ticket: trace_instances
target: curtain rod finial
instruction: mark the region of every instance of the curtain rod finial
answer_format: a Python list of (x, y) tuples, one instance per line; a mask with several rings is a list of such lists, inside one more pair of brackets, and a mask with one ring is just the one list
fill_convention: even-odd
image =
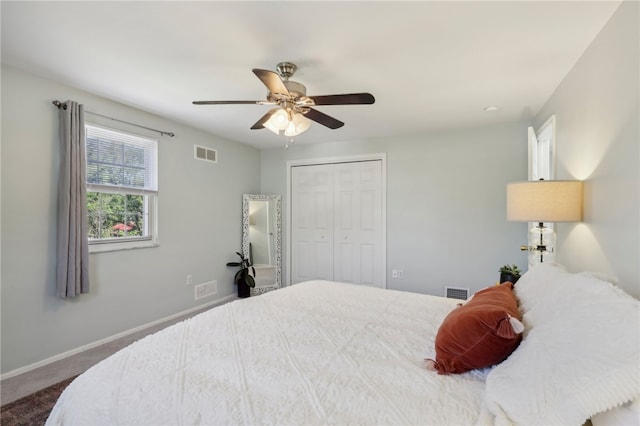
[(63, 103), (57, 100), (53, 100), (55, 101), (52, 101), (52, 105), (53, 103), (57, 108), (61, 108), (65, 109), (67, 108), (66, 104)]

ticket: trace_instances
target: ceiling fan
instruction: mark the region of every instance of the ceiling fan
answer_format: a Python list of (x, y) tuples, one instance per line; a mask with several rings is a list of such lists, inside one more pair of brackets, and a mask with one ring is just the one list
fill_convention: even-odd
[(372, 104), (376, 101), (374, 96), (369, 93), (358, 93), (316, 96), (306, 96), (306, 86), (298, 82), (289, 80), (297, 70), (297, 66), (290, 62), (282, 62), (276, 65), (277, 72), (260, 69), (252, 69), (253, 73), (262, 81), (269, 91), (266, 100), (212, 101), (192, 101), (196, 105), (250, 104), (265, 105), (276, 105), (277, 107), (270, 110), (253, 125), (251, 129), (258, 129), (267, 128), (277, 134), (283, 134), (290, 137), (298, 135), (308, 129), (312, 120), (331, 129), (336, 129), (342, 127), (344, 123), (312, 107), (316, 106), (335, 105)]

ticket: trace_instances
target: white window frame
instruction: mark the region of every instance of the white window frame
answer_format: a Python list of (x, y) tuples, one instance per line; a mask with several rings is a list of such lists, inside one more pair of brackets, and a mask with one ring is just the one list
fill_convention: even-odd
[[(549, 119), (536, 130), (532, 127), (528, 127), (528, 180), (531, 181), (543, 179), (546, 180), (555, 180), (556, 174), (556, 119), (554, 114)], [(537, 245), (537, 236), (536, 241), (532, 241), (532, 235), (530, 231), (528, 234), (528, 246)], [(552, 223), (545, 223), (544, 227), (554, 230), (556, 224)], [(538, 222), (528, 222), (530, 230), (538, 226)], [(529, 259), (529, 267), (534, 266)]]
[[(157, 187), (143, 190), (129, 188), (117, 186), (94, 184), (87, 183), (87, 192), (143, 195), (145, 198), (145, 214), (146, 218), (145, 225), (145, 236), (138, 237), (112, 238), (97, 240), (89, 239), (89, 253), (96, 253), (154, 247), (158, 247), (158, 202)], [(126, 136), (130, 136), (136, 138), (141, 138), (154, 143), (155, 145), (153, 162), (156, 184), (158, 171), (157, 165), (158, 147), (158, 143), (157, 139), (99, 125), (93, 123), (85, 122), (85, 133), (88, 134), (88, 129), (91, 128), (113, 132)]]
[(556, 154), (555, 150), (556, 128), (556, 119), (554, 114), (536, 131), (531, 127), (528, 128), (528, 157), (529, 161), (528, 176), (528, 180), (537, 180), (541, 179), (548, 180), (554, 180), (556, 173)]

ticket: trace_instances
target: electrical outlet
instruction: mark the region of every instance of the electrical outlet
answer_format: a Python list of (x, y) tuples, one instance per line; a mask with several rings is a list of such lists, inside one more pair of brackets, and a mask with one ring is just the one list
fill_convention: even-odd
[(191, 285), (192, 283), (192, 275), (190, 274), (189, 273), (186, 277), (186, 285)]
[(392, 272), (392, 278), (397, 279), (398, 277), (398, 271), (397, 269), (393, 269)]
[(404, 279), (404, 271), (403, 269), (399, 269), (397, 275), (398, 275), (398, 279)]

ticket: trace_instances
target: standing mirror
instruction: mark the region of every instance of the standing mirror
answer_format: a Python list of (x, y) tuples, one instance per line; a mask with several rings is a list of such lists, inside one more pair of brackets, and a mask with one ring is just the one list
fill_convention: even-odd
[(255, 287), (251, 289), (251, 295), (256, 295), (281, 287), (281, 228), (281, 196), (275, 195), (243, 194), (243, 232), (242, 247), (244, 256), (248, 258), (255, 269)]

